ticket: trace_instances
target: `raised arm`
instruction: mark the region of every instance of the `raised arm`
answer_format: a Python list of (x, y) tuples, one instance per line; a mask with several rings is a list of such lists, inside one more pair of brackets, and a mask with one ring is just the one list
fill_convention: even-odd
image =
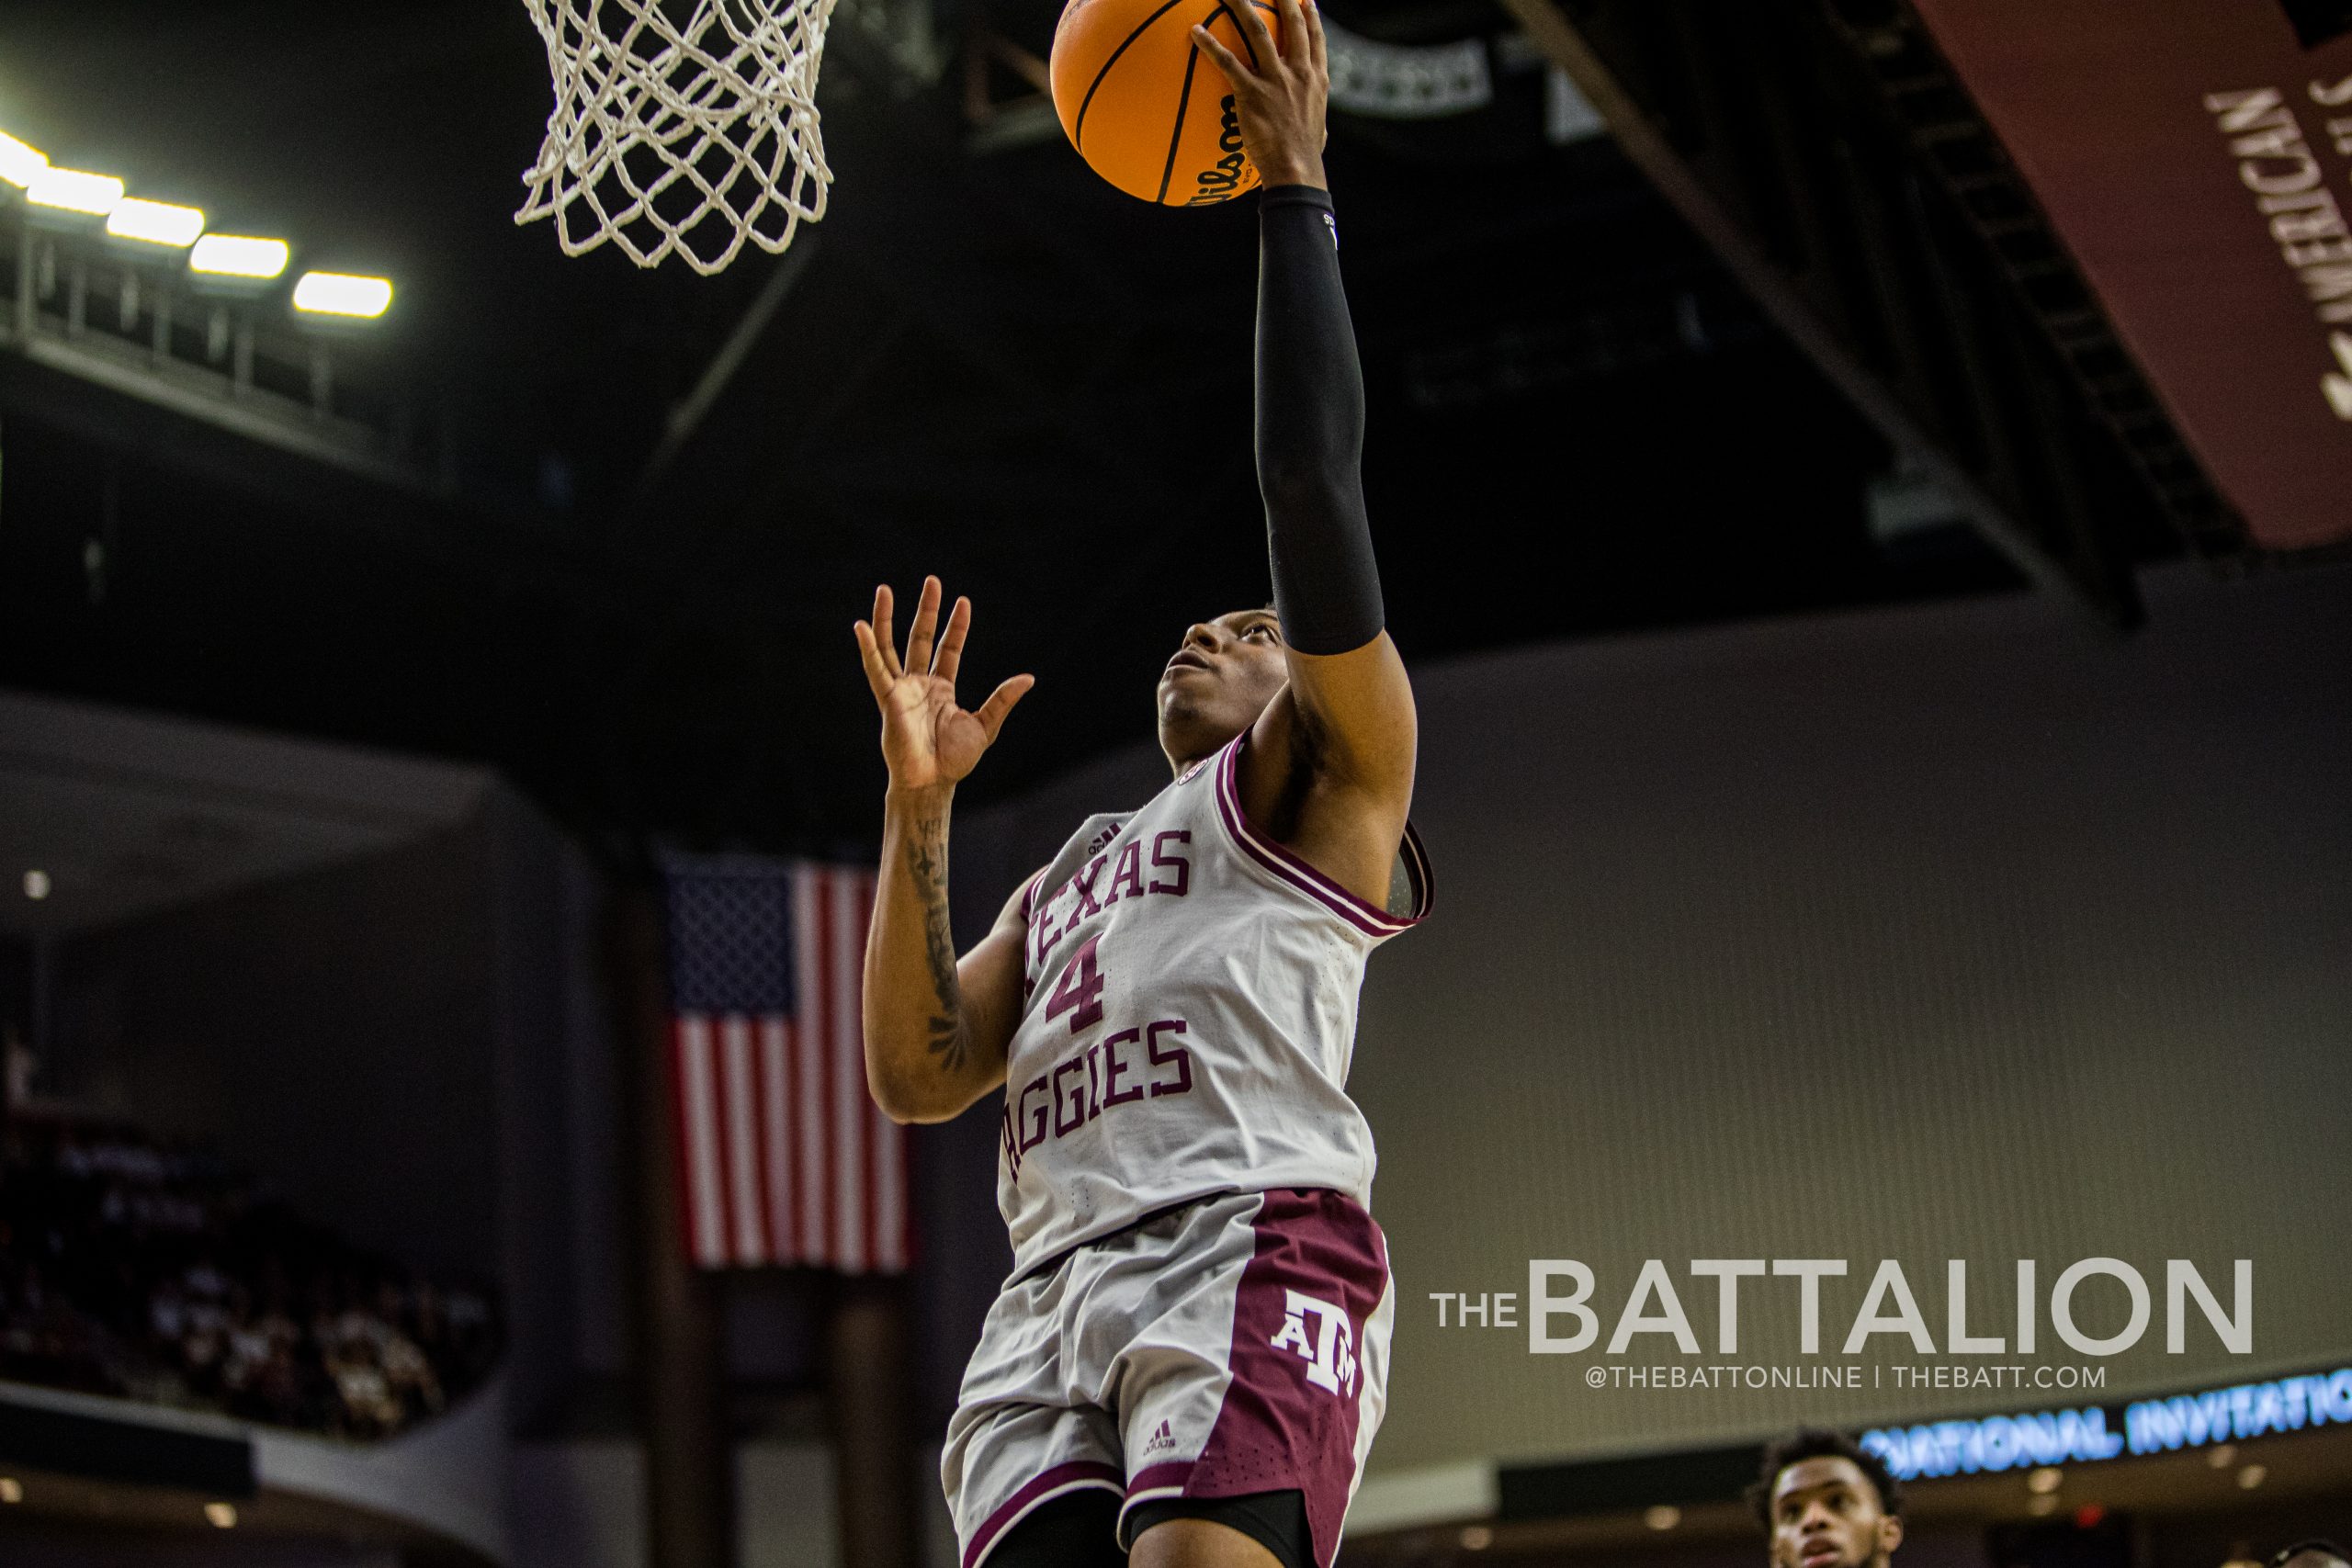
[(1257, 6), (1228, 0), (1252, 54), (1246, 63), (1197, 27), (1193, 39), (1220, 66), (1233, 88), (1245, 145), (1262, 175), (1257, 354), (1257, 455), (1274, 592), (1290, 673), (1289, 688), (1257, 724), (1243, 779), (1244, 805), (1319, 868), (1372, 902), (1382, 903), (1412, 792), (1418, 724), (1404, 665), (1389, 637), (1361, 483), (1365, 397), (1339, 265), (1336, 226), (1321, 156), (1329, 79), (1323, 28), (1314, 5), (1272, 0), (1283, 34), (1279, 50)]
[(1035, 682), (1024, 673), (1003, 682), (976, 714), (957, 707), (953, 688), (971, 616), (968, 600), (957, 599), (933, 651), (942, 587), (933, 577), (925, 582), (902, 662), (894, 648), (891, 591), (877, 588), (872, 621), (854, 626), (860, 652), (883, 719), (882, 746), (889, 771), (881, 863), (863, 976), (864, 1042), (869, 1089), (886, 1114), (901, 1122), (950, 1120), (1003, 1081), (1007, 1046), (1018, 1018), (1025, 926), (1016, 892), (988, 935), (958, 961), (947, 917), (947, 845), (954, 789), (996, 738), (1011, 708)]

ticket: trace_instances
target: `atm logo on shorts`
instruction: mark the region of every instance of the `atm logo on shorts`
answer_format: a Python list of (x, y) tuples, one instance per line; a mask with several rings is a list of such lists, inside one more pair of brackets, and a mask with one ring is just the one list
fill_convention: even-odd
[(1285, 1321), (1269, 1342), (1273, 1348), (1290, 1348), (1306, 1364), (1306, 1376), (1310, 1382), (1336, 1393), (1353, 1393), (1357, 1380), (1358, 1367), (1349, 1319), (1341, 1307), (1295, 1291), (1286, 1291)]

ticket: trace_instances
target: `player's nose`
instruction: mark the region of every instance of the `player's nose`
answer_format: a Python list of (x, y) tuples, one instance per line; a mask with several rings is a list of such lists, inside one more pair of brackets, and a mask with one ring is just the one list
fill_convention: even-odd
[(1193, 624), (1187, 630), (1179, 649), (1196, 649), (1204, 652), (1214, 652), (1217, 647), (1221, 629), (1213, 623), (1204, 622)]

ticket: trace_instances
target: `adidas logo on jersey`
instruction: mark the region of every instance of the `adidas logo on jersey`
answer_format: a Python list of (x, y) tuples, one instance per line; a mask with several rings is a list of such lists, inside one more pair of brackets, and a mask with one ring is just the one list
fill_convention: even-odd
[(1148, 1455), (1176, 1447), (1176, 1441), (1168, 1421), (1162, 1420), (1145, 1446), (1144, 1452)]
[(1274, 1349), (1290, 1348), (1305, 1362), (1307, 1381), (1334, 1393), (1354, 1393), (1358, 1370), (1349, 1319), (1340, 1307), (1295, 1291), (1286, 1291), (1285, 1322), (1269, 1342)]

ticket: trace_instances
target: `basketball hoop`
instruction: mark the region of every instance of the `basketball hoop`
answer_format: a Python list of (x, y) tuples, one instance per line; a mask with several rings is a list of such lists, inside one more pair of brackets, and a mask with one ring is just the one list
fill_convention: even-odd
[(563, 253), (576, 256), (610, 241), (641, 267), (654, 267), (673, 252), (706, 276), (730, 265), (747, 239), (774, 254), (786, 249), (800, 222), (820, 220), (831, 175), (824, 159), (814, 93), (833, 0), (524, 0), (547, 46), (556, 100), (539, 157), (523, 177), (529, 193), (516, 223), (553, 217)]

